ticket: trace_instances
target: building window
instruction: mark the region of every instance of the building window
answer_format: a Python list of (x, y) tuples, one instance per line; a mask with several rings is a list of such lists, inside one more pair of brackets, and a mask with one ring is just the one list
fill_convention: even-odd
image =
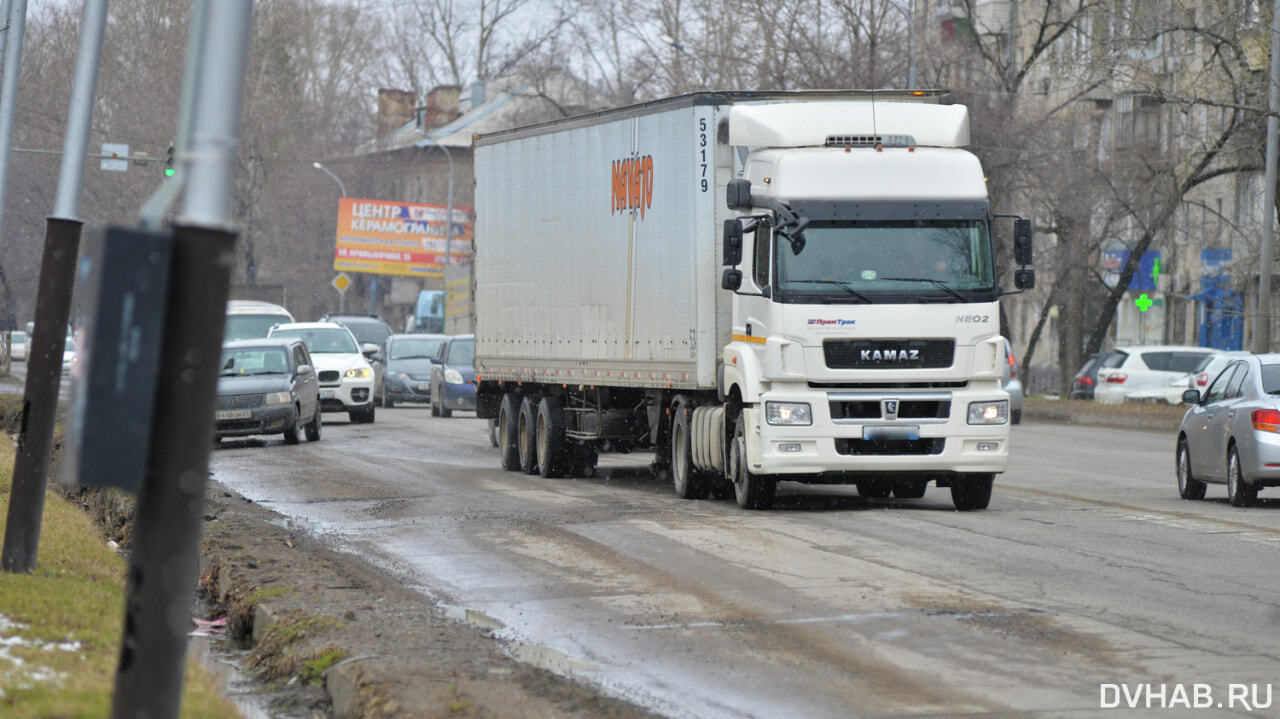
[(1159, 98), (1149, 95), (1131, 94), (1118, 97), (1115, 104), (1116, 122), (1116, 146), (1125, 146), (1135, 144), (1156, 142), (1159, 138)]

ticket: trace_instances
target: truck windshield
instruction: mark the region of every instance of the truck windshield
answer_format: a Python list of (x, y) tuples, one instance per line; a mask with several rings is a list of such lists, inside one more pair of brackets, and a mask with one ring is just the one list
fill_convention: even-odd
[(991, 243), (986, 220), (912, 221), (814, 222), (804, 231), (805, 243), (800, 254), (793, 253), (791, 244), (781, 237), (775, 243), (775, 298), (783, 303), (904, 303), (927, 302), (991, 302), (996, 298)]

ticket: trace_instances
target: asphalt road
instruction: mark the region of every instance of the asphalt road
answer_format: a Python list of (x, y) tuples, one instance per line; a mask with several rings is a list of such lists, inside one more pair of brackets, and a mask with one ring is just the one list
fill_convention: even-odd
[(1257, 508), (1230, 508), (1223, 487), (1211, 485), (1207, 501), (1178, 500), (1173, 472), (1173, 438), (1164, 434), (1031, 423), (1015, 427), (1012, 471), (998, 477), (989, 511), (955, 513), (948, 492), (931, 487), (922, 500), (860, 499), (853, 488), (784, 486), (775, 510), (744, 513), (730, 501), (682, 501), (646, 471), (649, 455), (604, 455), (597, 479), (550, 479), (500, 471), (483, 422), (470, 417), (432, 418), (426, 408), (380, 409), (374, 425), (348, 425), (344, 415), (328, 415), (322, 441), (288, 448), (279, 440), (225, 442), (211, 457), (215, 479), (381, 566), (473, 624), (494, 628), (518, 657), (580, 678), (672, 717), (1107, 716), (1280, 716), (1280, 490), (1264, 490)]

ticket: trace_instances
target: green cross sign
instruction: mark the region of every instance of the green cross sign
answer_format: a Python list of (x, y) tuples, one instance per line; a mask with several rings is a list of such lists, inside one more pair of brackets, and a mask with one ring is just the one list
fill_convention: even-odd
[(1146, 293), (1142, 293), (1135, 301), (1135, 304), (1141, 313), (1146, 313), (1150, 307), (1155, 303), (1148, 297)]

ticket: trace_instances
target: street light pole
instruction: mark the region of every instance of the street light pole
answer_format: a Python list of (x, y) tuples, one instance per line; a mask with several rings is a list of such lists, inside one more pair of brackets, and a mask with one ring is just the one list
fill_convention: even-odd
[(712, 70), (701, 58), (691, 52), (681, 43), (677, 41), (670, 35), (664, 34), (659, 39), (680, 53), (690, 58), (700, 65), (704, 74), (704, 83), (710, 86), (713, 80), (717, 80), (717, 76)]
[(1274, 239), (1277, 171), (1278, 139), (1280, 132), (1280, 118), (1276, 117), (1280, 109), (1280, 0), (1274, 0), (1270, 46), (1271, 52), (1270, 63), (1269, 92), (1266, 139), (1264, 181), (1264, 201), (1260, 242), (1259, 293), (1258, 311), (1254, 321), (1253, 352), (1258, 353), (1269, 353), (1271, 344), (1271, 316), (1272, 308), (1271, 285), (1274, 263)]
[(907, 84), (907, 89), (917, 89), (917, 75), (914, 31), (915, 21), (914, 23), (915, 0), (909, 0), (906, 8), (895, 0), (887, 0), (891, 6), (904, 15), (908, 25), (908, 50), (909, 60)]
[(454, 168), (451, 154), (448, 147), (436, 140), (424, 135), (424, 139), (416, 145), (420, 147), (435, 146), (444, 152), (448, 161), (448, 175), (446, 225), (445, 231), (446, 249), (444, 265), (447, 266), (452, 264), (451, 246), (453, 233), (454, 180)]
[(342, 197), (348, 197), (344, 184), (334, 173), (317, 161), (312, 163), (312, 165), (315, 169), (319, 169), (333, 179), (339, 186)]

